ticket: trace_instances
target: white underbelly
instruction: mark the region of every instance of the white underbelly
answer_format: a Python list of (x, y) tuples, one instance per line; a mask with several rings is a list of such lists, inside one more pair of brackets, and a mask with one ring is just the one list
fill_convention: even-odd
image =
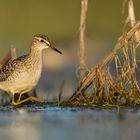
[(24, 73), (20, 73), (18, 76), (17, 74), (13, 80), (6, 81), (4, 82), (0, 82), (0, 88), (5, 91), (10, 92), (14, 94), (15, 93), (24, 93), (29, 91), (33, 89), (36, 85), (40, 77), (40, 74), (42, 73), (38, 72), (39, 73), (31, 72), (22, 72)]

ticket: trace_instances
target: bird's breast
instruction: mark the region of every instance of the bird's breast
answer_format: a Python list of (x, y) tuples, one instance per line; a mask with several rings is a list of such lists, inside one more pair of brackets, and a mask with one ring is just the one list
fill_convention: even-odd
[(30, 66), (27, 66), (22, 69), (23, 70), (18, 70), (18, 69), (14, 71), (14, 72), (11, 76), (10, 80), (7, 82), (8, 86), (7, 84), (8, 91), (12, 92), (13, 93), (23, 93), (27, 92), (31, 90), (37, 85), (38, 81), (40, 78), (42, 69), (42, 65), (38, 64), (30, 64)]

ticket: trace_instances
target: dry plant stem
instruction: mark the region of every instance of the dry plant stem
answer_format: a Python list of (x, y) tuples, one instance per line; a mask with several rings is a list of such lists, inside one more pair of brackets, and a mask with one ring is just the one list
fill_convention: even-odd
[(81, 0), (81, 9), (80, 24), (80, 44), (79, 55), (80, 67), (79, 71), (80, 69), (80, 82), (82, 81), (85, 76), (86, 70), (87, 69), (85, 55), (85, 33), (86, 25), (86, 21), (88, 6), (88, 0)]
[(14, 48), (11, 48), (9, 52), (7, 54), (0, 62), (0, 67), (6, 63), (10, 60), (16, 59), (17, 58), (16, 49), (17, 48), (12, 47)]
[[(128, 16), (126, 22), (130, 22), (132, 28), (135, 24), (136, 22), (135, 14), (134, 9), (134, 7), (133, 0), (128, 0)], [(140, 30), (139, 30), (135, 32), (135, 38), (136, 42), (140, 42)]]
[(89, 87), (89, 86), (93, 81), (96, 75), (96, 68), (100, 68), (101, 69), (105, 67), (103, 66), (105, 66), (115, 58), (122, 48), (124, 48), (126, 43), (127, 42), (132, 38), (135, 33), (140, 27), (140, 22), (136, 23), (138, 24), (135, 24), (133, 28), (128, 32), (127, 32), (125, 36), (124, 35), (119, 38), (118, 42), (115, 47), (108, 56), (107, 56), (98, 64), (97, 65), (97, 66), (93, 68), (89, 74), (83, 79), (81, 84), (77, 89), (74, 94), (70, 97), (70, 100), (72, 100), (74, 96), (82, 92)]
[(64, 80), (60, 88), (60, 90), (58, 96), (58, 106), (61, 101), (62, 99), (62, 96), (65, 84), (65, 80)]
[(11, 50), (11, 59), (13, 60), (17, 58), (17, 55), (16, 48), (12, 47)]
[(128, 0), (128, 21), (130, 21), (131, 25), (132, 28), (134, 26), (136, 22), (134, 10), (133, 0)]

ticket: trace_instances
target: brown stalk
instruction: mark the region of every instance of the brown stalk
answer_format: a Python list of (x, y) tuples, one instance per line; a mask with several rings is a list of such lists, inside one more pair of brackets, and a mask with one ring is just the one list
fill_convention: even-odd
[(86, 25), (86, 21), (88, 6), (88, 0), (81, 0), (81, 9), (80, 24), (80, 42), (79, 55), (80, 67), (79, 65), (80, 69), (79, 67), (79, 73), (80, 83), (81, 83), (83, 79), (85, 76), (85, 75), (87, 68), (85, 54), (85, 33)]
[[(135, 16), (134, 7), (133, 0), (128, 0), (128, 16), (126, 21), (129, 22), (130, 22), (132, 28), (136, 23), (136, 19)], [(140, 43), (140, 30), (139, 30), (135, 32), (135, 41), (139, 43)]]
[(11, 49), (11, 60), (13, 60), (17, 58), (17, 54), (16, 49), (17, 48), (13, 47)]
[(11, 48), (10, 50), (5, 57), (1, 60), (0, 61), (0, 67), (5, 64), (10, 60), (16, 59), (17, 57), (16, 48), (12, 47)]
[(140, 26), (140, 22), (137, 22), (132, 28), (129, 32), (127, 32), (125, 36), (123, 35), (119, 38), (118, 42), (115, 47), (110, 53), (110, 54), (103, 59), (103, 60), (98, 63), (96, 67), (94, 67), (88, 75), (83, 79), (81, 84), (70, 98), (70, 100), (72, 100), (74, 96), (80, 93), (81, 93), (89, 87), (93, 81), (96, 75), (96, 68), (98, 68), (103, 69), (104, 67), (105, 66), (115, 58), (122, 48), (124, 48), (126, 43), (131, 39), (136, 32), (138, 29), (139, 31)]

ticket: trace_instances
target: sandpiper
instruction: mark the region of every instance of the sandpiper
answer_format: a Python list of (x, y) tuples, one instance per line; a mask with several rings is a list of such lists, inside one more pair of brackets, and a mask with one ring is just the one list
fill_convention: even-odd
[[(35, 88), (41, 75), (42, 67), (42, 51), (46, 48), (50, 48), (56, 51), (61, 54), (63, 54), (51, 44), (49, 39), (46, 35), (38, 34), (34, 36), (33, 39), (30, 52), (26, 55), (16, 58), (18, 59), (11, 60), (7, 63), (1, 67), (0, 72), (0, 89), (2, 89), (2, 90), (12, 94), (12, 105), (18, 105), (29, 100), (32, 101), (44, 102), (44, 100), (33, 96), (31, 96), (28, 98), (21, 100), (21, 97), (23, 94), (28, 92)], [(19, 97), (17, 101), (15, 101), (14, 96), (15, 94), (19, 94)]]

